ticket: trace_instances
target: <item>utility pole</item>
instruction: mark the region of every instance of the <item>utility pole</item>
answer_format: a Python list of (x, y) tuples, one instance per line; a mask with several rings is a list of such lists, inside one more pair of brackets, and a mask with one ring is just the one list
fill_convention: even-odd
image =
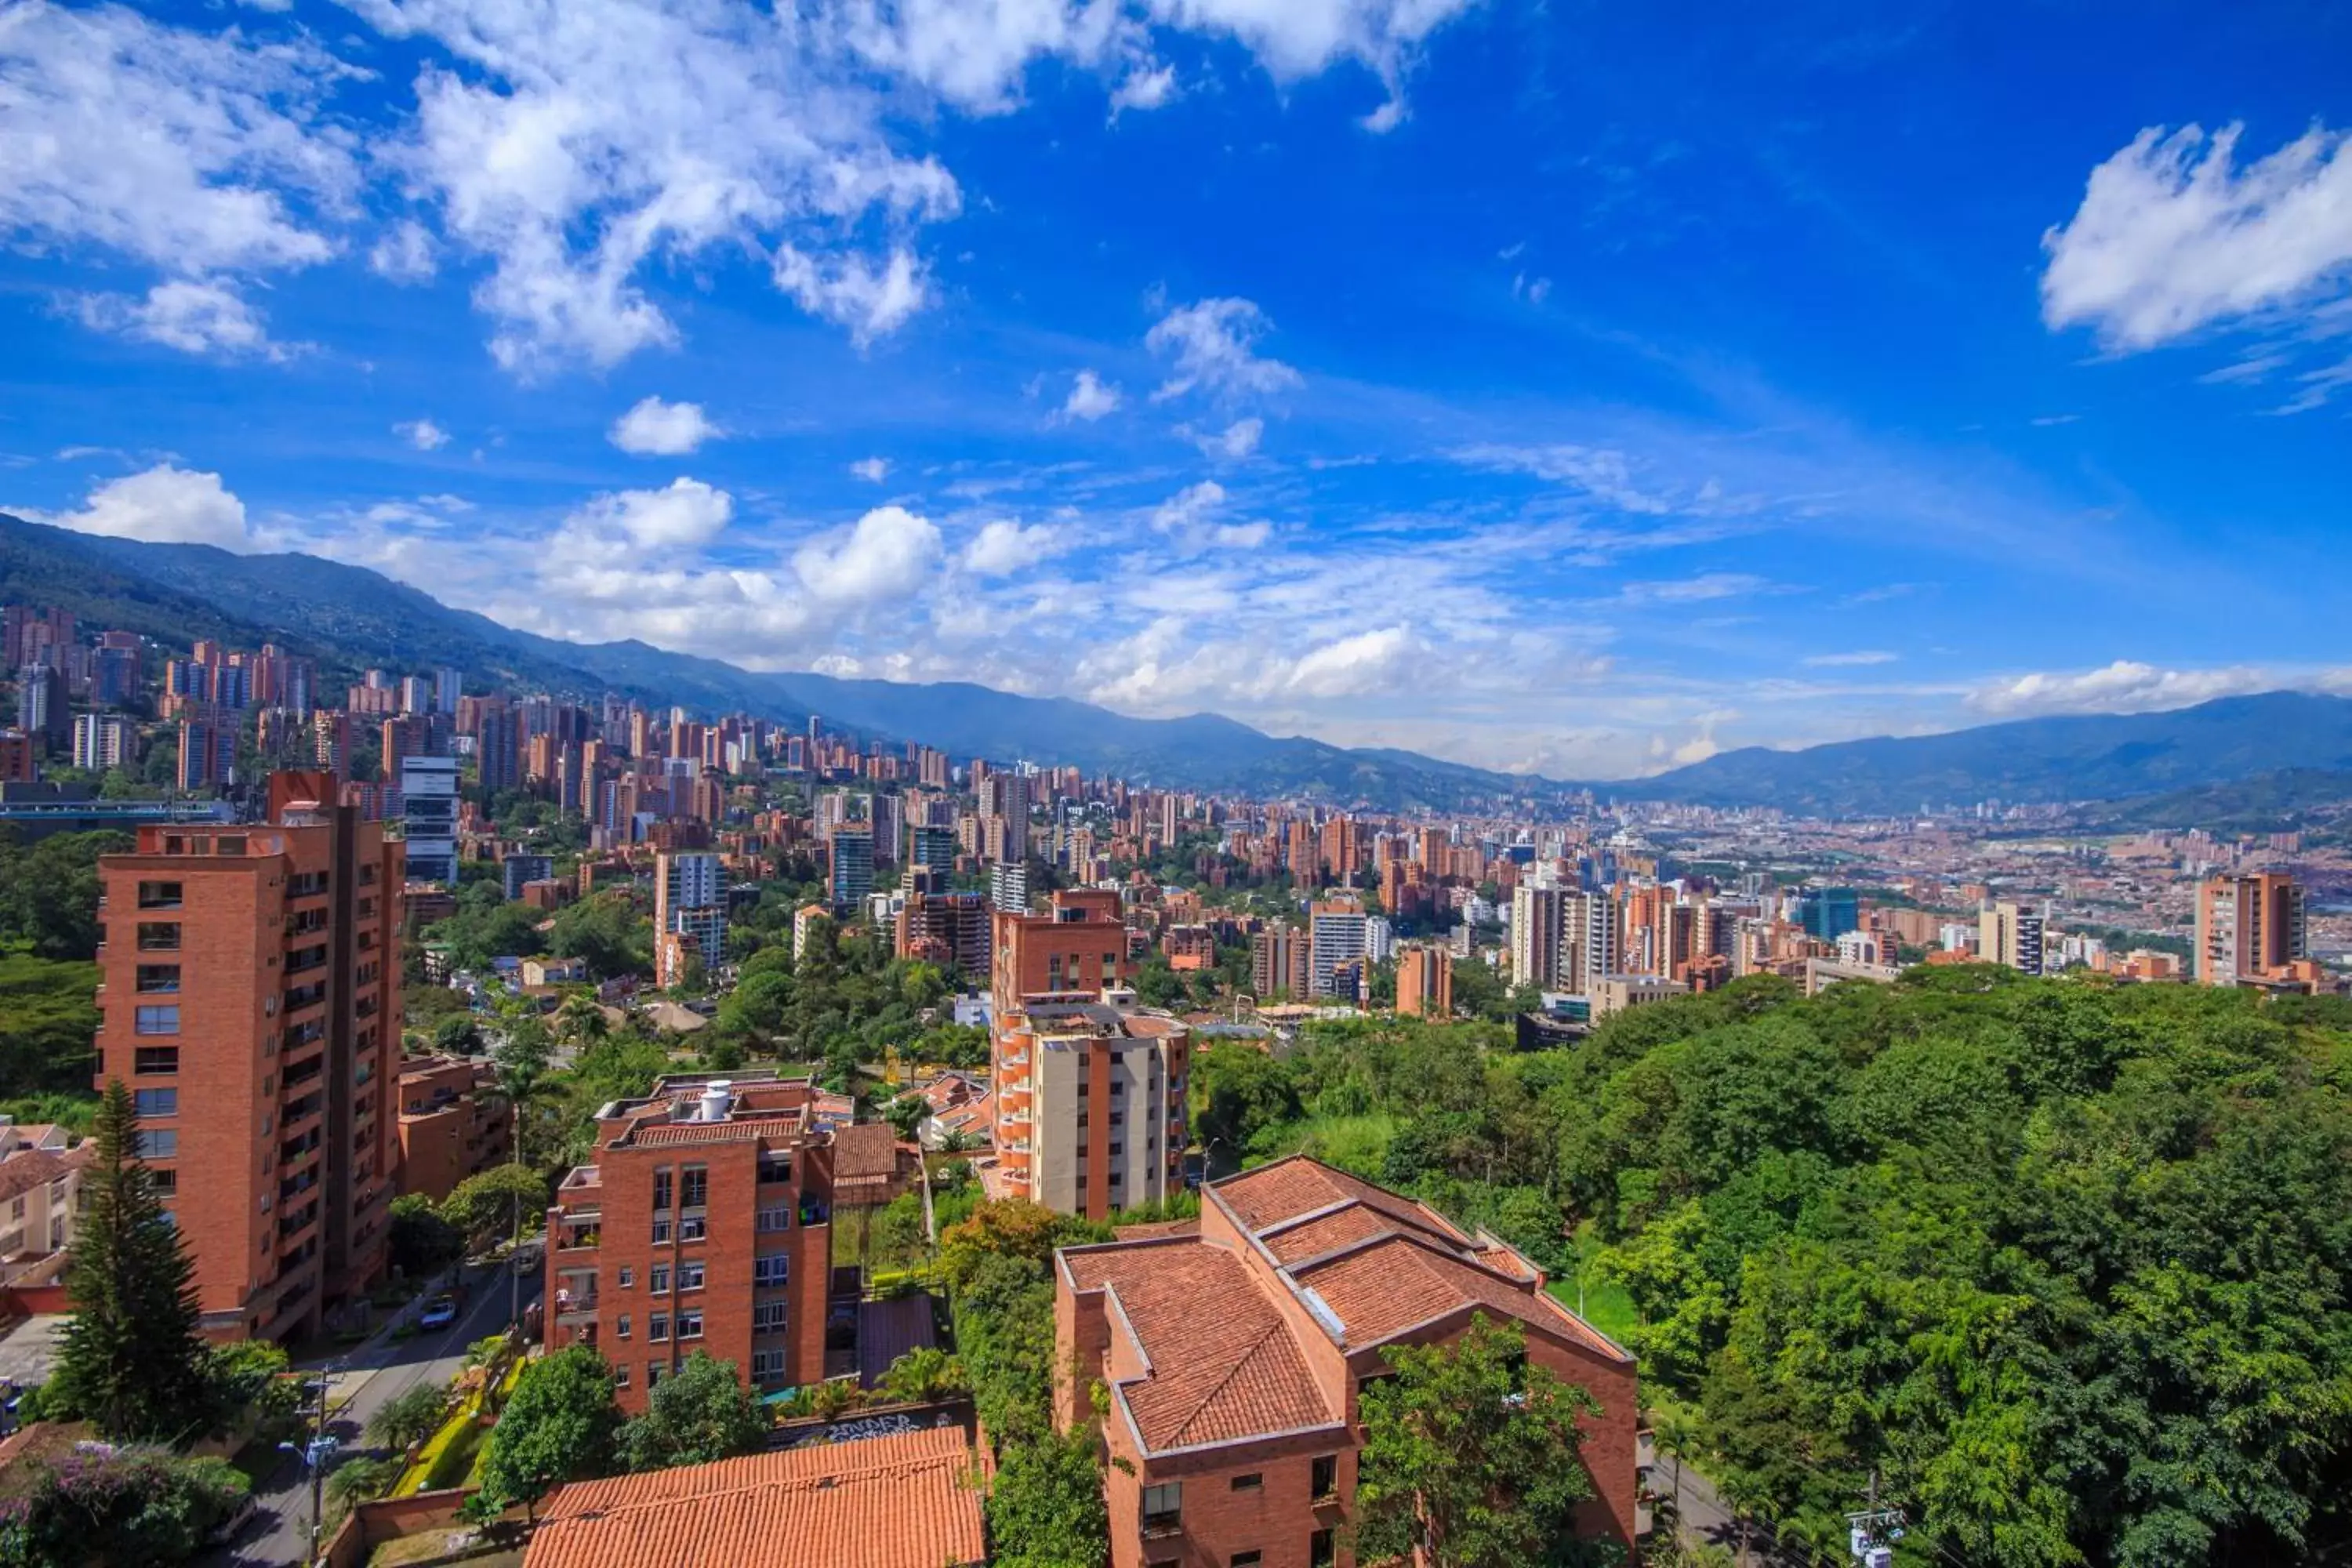
[(322, 1531), (322, 1498), (323, 1478), (328, 1463), (340, 1446), (338, 1440), (325, 1433), (327, 1399), (335, 1368), (322, 1368), (317, 1382), (317, 1402), (313, 1415), (313, 1432), (308, 1441), (299, 1447), (291, 1442), (279, 1442), (280, 1450), (299, 1454), (309, 1476), (310, 1494), (310, 1521), (306, 1538), (305, 1564), (317, 1561)]

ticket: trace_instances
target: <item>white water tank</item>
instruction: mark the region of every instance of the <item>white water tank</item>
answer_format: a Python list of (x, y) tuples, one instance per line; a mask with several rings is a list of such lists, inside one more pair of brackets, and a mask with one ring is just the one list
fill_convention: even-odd
[(709, 1122), (721, 1121), (726, 1119), (731, 1100), (732, 1080), (715, 1080), (706, 1085), (702, 1092), (700, 1120)]

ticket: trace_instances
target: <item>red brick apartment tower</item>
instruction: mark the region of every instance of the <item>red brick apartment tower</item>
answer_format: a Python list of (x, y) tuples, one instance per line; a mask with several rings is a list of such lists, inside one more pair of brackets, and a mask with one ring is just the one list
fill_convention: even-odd
[(402, 1010), (399, 958), (393, 941), (405, 848), (336, 798), (331, 773), (274, 773), (268, 823), (243, 826), (142, 826), (136, 852), (102, 857), (98, 1087), (120, 1078), (137, 1096), (143, 1144), (192, 1254), (205, 1331), (218, 1339), (286, 1339), (318, 1331), (327, 1310), (366, 1290), (383, 1274), (387, 1212), (396, 1177), (396, 1058)]
[(766, 1391), (814, 1384), (824, 1378), (832, 1213), (839, 1166), (895, 1165), (895, 1136), (886, 1123), (848, 1126), (849, 1101), (823, 1094), (811, 1080), (749, 1071), (729, 1078), (665, 1077), (645, 1099), (616, 1101), (600, 1110), (591, 1163), (574, 1168), (560, 1184), (549, 1219), (547, 1345), (592, 1344), (617, 1369), (623, 1409), (642, 1411), (650, 1387), (698, 1350), (733, 1363), (753, 1387)]
[(1033, 915), (1001, 910), (995, 912), (992, 939), (992, 1057), (997, 1117), (993, 1141), (1000, 1167), (1016, 1192), (1031, 1192), (1035, 1160), (1034, 1060), (1016, 1025), (1026, 999), (1044, 996), (1091, 1000), (1129, 979), (1128, 944), (1121, 901), (1117, 891), (1091, 889), (1057, 889), (1045, 914)]
[(1092, 1391), (1098, 1379), (1111, 1394), (1104, 1435), (1113, 1463), (1105, 1472), (1112, 1568), (1171, 1568), (1247, 1563), (1265, 1568), (1351, 1568), (1347, 1530), (1356, 1489), (1362, 1385), (1389, 1373), (1383, 1346), (1450, 1342), (1479, 1314), (1522, 1327), (1528, 1360), (1588, 1390), (1601, 1408), (1584, 1419), (1583, 1457), (1597, 1495), (1580, 1509), (1579, 1531), (1632, 1545), (1637, 1530), (1637, 1378), (1633, 1358), (1546, 1294), (1542, 1272), (1490, 1235), (1465, 1233), (1428, 1206), (1297, 1155), (1208, 1187), (1198, 1234), (1062, 1249), (1056, 1259), (1055, 1416), (1066, 1429), (1093, 1417)]

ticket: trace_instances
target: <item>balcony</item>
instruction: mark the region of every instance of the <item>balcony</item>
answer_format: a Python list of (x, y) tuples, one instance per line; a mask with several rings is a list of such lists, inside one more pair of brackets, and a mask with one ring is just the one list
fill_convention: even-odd
[(557, 1322), (570, 1326), (576, 1326), (593, 1321), (595, 1318), (601, 1299), (599, 1293), (593, 1290), (579, 1292), (560, 1289), (556, 1293), (555, 1314)]

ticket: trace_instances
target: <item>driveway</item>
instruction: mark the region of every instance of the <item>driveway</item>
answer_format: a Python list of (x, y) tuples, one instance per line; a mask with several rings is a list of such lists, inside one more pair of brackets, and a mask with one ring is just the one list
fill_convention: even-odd
[[(419, 1384), (447, 1384), (460, 1372), (467, 1345), (509, 1326), (511, 1284), (505, 1264), (466, 1268), (468, 1306), (450, 1327), (393, 1342), (387, 1330), (348, 1353), (302, 1366), (301, 1370), (329, 1377), (327, 1433), (341, 1440), (337, 1460), (350, 1458), (363, 1444), (366, 1423), (386, 1404)], [(255, 1493), (262, 1516), (233, 1546), (204, 1555), (198, 1562), (240, 1568), (297, 1568), (305, 1562), (305, 1540), (311, 1522), (310, 1485), (295, 1455), (285, 1455), (275, 1472), (257, 1479)], [(544, 1275), (531, 1270), (523, 1277), (521, 1300), (526, 1311), (541, 1292)]]

